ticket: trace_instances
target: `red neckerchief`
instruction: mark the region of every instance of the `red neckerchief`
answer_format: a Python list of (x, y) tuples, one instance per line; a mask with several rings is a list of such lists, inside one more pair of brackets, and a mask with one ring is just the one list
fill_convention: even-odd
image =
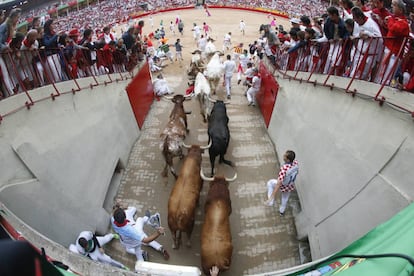
[(27, 47), (28, 48), (30, 48), (33, 43), (31, 43), (26, 39), (23, 40), (23, 45)]
[(126, 220), (122, 223), (118, 223), (118, 222), (114, 220), (114, 224), (119, 227), (122, 227), (126, 225), (129, 221), (130, 220)]
[(362, 25), (363, 25), (367, 22), (368, 18), (366, 15), (364, 18), (364, 21)]

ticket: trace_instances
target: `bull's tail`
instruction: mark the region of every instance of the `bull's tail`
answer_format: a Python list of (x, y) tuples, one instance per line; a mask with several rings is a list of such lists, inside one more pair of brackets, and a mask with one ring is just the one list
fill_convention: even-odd
[(173, 156), (172, 155), (170, 151), (169, 153), (169, 147), (168, 149), (169, 143), (168, 145), (169, 135), (165, 136), (162, 146), (162, 153), (166, 163), (164, 168), (162, 172), (162, 176), (165, 177), (169, 176), (168, 175), (168, 167), (169, 167), (172, 174), (174, 175), (175, 179), (177, 179), (177, 175), (173, 167), (173, 159), (172, 161)]
[(222, 163), (224, 163), (232, 167), (234, 167), (234, 165), (232, 161), (224, 159), (224, 155), (222, 156), (220, 156), (219, 162)]

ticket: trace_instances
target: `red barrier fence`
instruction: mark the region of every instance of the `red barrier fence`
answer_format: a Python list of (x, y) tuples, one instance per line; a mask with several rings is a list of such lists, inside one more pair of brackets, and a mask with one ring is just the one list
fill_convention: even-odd
[(270, 122), (271, 117), (276, 100), (277, 95), (279, 90), (279, 85), (276, 81), (272, 73), (267, 68), (263, 63), (260, 63), (259, 70), (261, 77), (261, 90), (257, 93), (256, 98), (263, 116), (266, 127), (268, 127)]
[(140, 129), (145, 121), (146, 116), (149, 111), (154, 98), (153, 87), (150, 72), (147, 62), (133, 79), (126, 89), (130, 102), (133, 111), (138, 125)]

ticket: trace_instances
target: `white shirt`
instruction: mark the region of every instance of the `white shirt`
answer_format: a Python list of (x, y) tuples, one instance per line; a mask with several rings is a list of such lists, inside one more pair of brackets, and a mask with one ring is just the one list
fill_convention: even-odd
[(226, 77), (232, 76), (236, 68), (236, 64), (234, 60), (226, 60), (223, 64), (225, 78)]
[(246, 26), (244, 21), (240, 21), (239, 26), (239, 27), (241, 31), (245, 30), (245, 28)]
[(261, 83), (261, 79), (257, 76), (254, 76), (252, 80), (252, 88), (259, 90), (260, 88)]
[(382, 35), (380, 29), (378, 25), (374, 20), (367, 16), (367, 20), (363, 25), (359, 25), (359, 32), (358, 36), (361, 37), (368, 36), (368, 39), (359, 39), (358, 43), (357, 48), (359, 51), (364, 52), (368, 51), (369, 54), (373, 54), (377, 51), (382, 50), (382, 49), (383, 48), (378, 46), (382, 46), (382, 40), (378, 39), (379, 40), (373, 40), (370, 44), (370, 39), (373, 37), (382, 37)]
[(224, 39), (225, 44), (226, 43), (230, 43), (231, 41), (231, 35), (227, 33), (226, 35), (225, 33)]

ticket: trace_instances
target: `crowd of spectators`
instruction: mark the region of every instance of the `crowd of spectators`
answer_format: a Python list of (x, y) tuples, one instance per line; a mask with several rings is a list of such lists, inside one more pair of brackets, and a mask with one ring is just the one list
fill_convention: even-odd
[[(289, 13), (292, 26), (291, 30), (282, 30), (272, 25), (264, 26), (264, 36), (259, 39), (258, 50), (267, 55), (283, 69), (308, 71), (347, 76), (383, 83), (377, 76), (380, 71), (382, 78), (392, 70), (392, 76), (384, 81), (388, 84), (393, 82), (404, 88), (413, 75), (413, 44), (407, 43), (405, 48), (400, 51), (414, 19), (414, 9), (411, 13), (410, 23), (404, 16), (408, 12), (402, 0), (394, 0), (391, 10), (378, 6), (381, 0), (371, 0), (372, 6), (364, 5), (364, 1), (340, 0), (341, 7), (335, 8), (337, 15), (333, 14), (332, 7), (327, 10), (327, 3), (316, 0), (294, 0), (290, 1), (276, 0), (258, 0), (244, 1), (240, 0), (220, 1), (213, 1), (209, 4), (220, 5), (257, 7), (278, 9)], [(16, 19), (7, 18), (0, 31), (2, 90), (2, 97), (22, 91), (23, 87), (32, 88), (45, 84), (89, 75), (128, 70), (144, 55), (148, 40), (142, 36), (142, 27), (138, 24), (129, 24), (130, 29), (115, 37), (111, 27), (118, 23), (131, 23), (134, 14), (148, 10), (195, 5), (191, 0), (158, 0), (139, 3), (135, 0), (100, 0), (80, 9), (68, 10), (65, 15), (52, 20), (49, 15), (44, 16), (44, 12), (51, 7), (42, 7), (38, 10), (22, 16), (20, 12), (18, 18), (31, 16), (40, 20), (34, 20), (30, 25), (26, 37), (22, 34), (14, 35), (17, 24)], [(398, 33), (394, 28), (402, 22), (406, 22), (403, 34)], [(352, 10), (353, 2), (358, 2), (363, 16), (356, 9)], [(373, 35), (376, 24), (382, 33)], [(373, 22), (369, 22), (369, 28), (364, 24), (368, 18), (372, 18)], [(27, 49), (36, 51), (36, 55), (27, 54)], [(371, 69), (367, 70), (363, 68), (368, 62)], [(378, 40), (390, 36), (398, 38)], [(392, 64), (386, 68), (380, 64)], [(376, 45), (372, 44), (372, 39), (376, 39)], [(353, 10), (360, 17), (358, 21)]]
[(298, 17), (292, 17), (290, 21), (292, 25), (290, 30), (279, 30), (270, 25), (262, 26), (264, 33), (260, 39), (261, 51), (269, 57), (275, 65), (284, 70), (305, 71), (315, 73), (331, 74), (374, 82), (414, 92), (414, 44), (413, 39), (414, 7), (410, 7), (402, 0), (393, 0), (390, 8), (385, 8), (383, 0), (372, 0), (368, 6), (362, 1), (340, 0), (340, 7), (330, 7), (326, 9), (326, 13), (321, 16), (311, 18), (305, 15)]
[[(118, 0), (114, 1), (104, 0), (100, 0), (78, 10), (75, 6), (67, 10), (66, 14), (60, 15), (57, 19), (57, 29), (62, 30), (69, 30), (72, 28), (77, 28), (81, 30), (85, 28), (100, 29), (107, 25), (126, 21), (135, 14), (142, 12), (146, 9), (154, 11), (174, 7), (182, 7), (194, 5), (194, 0), (159, 0), (138, 2), (137, 0)], [(313, 17), (320, 14), (327, 6), (329, 2), (318, 0), (293, 0), (289, 1), (279, 0), (254, 0), (250, 1), (242, 0), (214, 1), (206, 1), (211, 4), (223, 6), (260, 7), (264, 9), (274, 9), (285, 12), (291, 16), (298, 16), (305, 15)], [(25, 12), (22, 15), (19, 22), (25, 21), (34, 17), (42, 17), (45, 22), (50, 16), (48, 11), (58, 8), (55, 6), (43, 6), (38, 9)], [(72, 0), (62, 0), (58, 5), (63, 5), (68, 4)], [(144, 3), (148, 5), (141, 5)]]

